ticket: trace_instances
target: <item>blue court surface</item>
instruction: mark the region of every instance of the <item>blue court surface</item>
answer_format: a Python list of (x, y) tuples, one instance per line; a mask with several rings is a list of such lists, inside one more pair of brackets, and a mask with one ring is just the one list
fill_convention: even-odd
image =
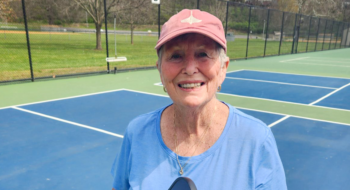
[[(0, 189), (65, 189), (111, 189), (113, 179), (110, 173), (111, 166), (116, 155), (120, 148), (124, 132), (129, 121), (138, 115), (146, 113), (171, 103), (169, 97), (126, 90), (118, 90), (107, 92), (25, 105), (14, 106), (0, 109), (0, 153)], [(342, 124), (283, 115), (276, 113), (269, 113), (255, 110), (239, 109), (260, 119), (272, 128), (286, 172), (288, 188), (293, 190), (308, 189), (328, 190), (333, 189), (342, 190), (349, 189), (348, 182), (350, 171), (348, 167), (350, 159), (350, 125)]]
[(223, 94), (245, 96), (249, 97), (267, 99), (277, 101), (282, 101), (294, 103), (321, 106), (340, 109), (350, 110), (350, 79), (326, 77), (301, 75), (268, 72), (245, 70), (241, 70), (227, 73), (226, 79), (222, 86), (221, 93)]

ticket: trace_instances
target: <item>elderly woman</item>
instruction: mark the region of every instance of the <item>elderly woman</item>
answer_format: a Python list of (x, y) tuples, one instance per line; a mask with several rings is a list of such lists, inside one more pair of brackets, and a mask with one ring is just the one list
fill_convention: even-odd
[(115, 190), (137, 189), (154, 190), (163, 190), (168, 189), (174, 180), (180, 176), (185, 176), (191, 178), (199, 190), (235, 189), (239, 190), (254, 189), (260, 189), (282, 190), (286, 189), (285, 175), (273, 135), (268, 127), (260, 121), (239, 111), (227, 103), (219, 101), (216, 97), (216, 92), (220, 90), (226, 75), (229, 60), (226, 54), (226, 42), (222, 23), (218, 18), (206, 12), (186, 9), (173, 16), (163, 25), (160, 37), (156, 47), (158, 58), (157, 65), (164, 88), (174, 103), (147, 114), (142, 115), (131, 121), (126, 131), (119, 157), (115, 163), (116, 169), (113, 186)]

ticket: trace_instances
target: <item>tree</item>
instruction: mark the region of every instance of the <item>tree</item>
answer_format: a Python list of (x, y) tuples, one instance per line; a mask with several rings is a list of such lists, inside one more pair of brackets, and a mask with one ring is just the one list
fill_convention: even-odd
[(150, 15), (146, 14), (149, 13), (150, 7), (148, 6), (153, 5), (148, 1), (147, 0), (148, 4), (147, 5), (146, 0), (127, 0), (120, 3), (122, 4), (119, 8), (118, 14), (120, 18), (125, 20), (127, 22), (126, 23), (130, 24), (131, 40), (131, 44), (133, 44), (133, 36), (136, 22), (137, 23), (143, 23), (150, 19)]
[[(104, 4), (103, 0), (74, 0), (77, 4), (80, 7), (84, 10), (91, 16), (94, 21), (96, 32), (96, 50), (102, 50), (101, 37), (101, 29), (105, 18), (104, 13)], [(110, 10), (120, 2), (120, 0), (111, 0), (107, 2), (107, 15), (110, 11)]]
[(11, 6), (10, 7), (10, 2), (11, 4), (12, 0), (1, 0), (0, 3), (0, 19), (5, 20), (6, 22), (15, 20), (17, 18), (16, 15), (13, 10)]
[(277, 7), (278, 5), (277, 9), (282, 11), (289, 12), (294, 12), (294, 13), (298, 12), (298, 0), (278, 0), (277, 3)]

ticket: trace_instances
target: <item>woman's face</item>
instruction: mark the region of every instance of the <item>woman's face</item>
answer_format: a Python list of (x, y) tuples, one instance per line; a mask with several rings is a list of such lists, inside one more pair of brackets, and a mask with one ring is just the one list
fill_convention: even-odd
[(186, 34), (170, 41), (165, 44), (161, 62), (160, 73), (161, 80), (169, 95), (175, 104), (180, 104), (184, 106), (195, 107), (203, 105), (213, 99), (217, 90), (218, 86), (220, 86), (225, 79), (228, 62), (227, 60), (222, 68), (219, 59), (219, 53), (216, 49), (216, 42), (206, 36), (199, 34)]

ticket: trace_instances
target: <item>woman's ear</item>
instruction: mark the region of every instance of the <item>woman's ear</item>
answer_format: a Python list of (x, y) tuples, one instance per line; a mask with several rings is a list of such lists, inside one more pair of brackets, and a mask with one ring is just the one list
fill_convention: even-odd
[(224, 64), (221, 69), (221, 72), (220, 85), (223, 83), (226, 77), (226, 74), (229, 63), (230, 62), (228, 56)]
[(227, 69), (229, 65), (230, 60), (228, 56), (227, 58), (224, 65), (225, 69), (227, 70)]
[(158, 70), (160, 74), (161, 72), (161, 64), (159, 64), (159, 60), (157, 60), (156, 63), (157, 70)]
[(159, 66), (158, 61), (156, 61), (156, 66), (159, 72), (159, 74), (162, 84), (164, 84), (163, 81), (163, 77), (162, 79), (160, 64)]

